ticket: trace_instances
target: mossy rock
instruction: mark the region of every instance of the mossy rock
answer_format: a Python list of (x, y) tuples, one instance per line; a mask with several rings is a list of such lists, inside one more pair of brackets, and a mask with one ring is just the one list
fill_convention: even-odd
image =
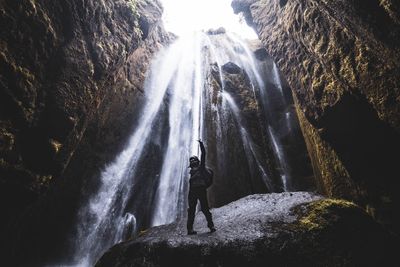
[(393, 266), (394, 244), (389, 234), (360, 207), (346, 200), (334, 199), (325, 199), (320, 196), (305, 192), (292, 192), (277, 194), (253, 195), (212, 210), (217, 232), (211, 234), (207, 232), (205, 219), (201, 216), (196, 216), (195, 228), (199, 234), (194, 236), (186, 235), (186, 223), (185, 218), (175, 223), (151, 228), (138, 237), (116, 245), (101, 258), (96, 266), (139, 266), (148, 267), (171, 266), (201, 266), (205, 267), (224, 266), (319, 266), (324, 267), (351, 266)]
[(294, 259), (301, 259), (299, 266), (313, 265), (314, 266), (390, 266), (394, 254), (393, 250), (395, 239), (362, 208), (351, 202), (339, 199), (323, 199), (294, 207), (292, 211), (298, 219), (292, 223), (283, 226), (284, 229), (277, 238), (278, 243), (285, 243), (286, 247), (282, 252), (282, 256)]
[(316, 201), (309, 204), (303, 207), (303, 211), (300, 210), (301, 217), (298, 221), (298, 226), (305, 229), (305, 230), (312, 231), (322, 230), (328, 227), (333, 225), (342, 215), (356, 213), (363, 213), (360, 207), (353, 203), (345, 200), (337, 199), (323, 199), (325, 200)]

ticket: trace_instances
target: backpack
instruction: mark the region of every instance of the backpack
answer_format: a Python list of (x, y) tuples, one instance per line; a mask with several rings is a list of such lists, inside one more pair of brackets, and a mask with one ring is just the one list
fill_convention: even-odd
[(207, 188), (211, 186), (213, 182), (213, 177), (214, 173), (213, 173), (212, 169), (211, 169), (207, 167), (206, 168), (205, 174), (204, 176), (205, 180), (205, 184)]

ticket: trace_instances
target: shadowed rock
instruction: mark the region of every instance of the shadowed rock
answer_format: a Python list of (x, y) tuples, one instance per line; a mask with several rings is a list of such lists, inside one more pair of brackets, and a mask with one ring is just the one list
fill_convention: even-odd
[(228, 73), (231, 74), (238, 74), (242, 72), (242, 70), (239, 66), (232, 62), (229, 62), (227, 63), (222, 66), (222, 70), (223, 70)]
[(136, 114), (142, 101), (144, 77), (153, 54), (174, 38), (163, 29), (161, 20), (162, 8), (158, 1), (96, 1), (90, 0), (40, 1), (1, 1), (0, 6), (0, 120), (0, 188), (2, 219), (0, 223), (0, 254), (26, 263), (1, 264), (7, 266), (34, 266), (37, 260), (40, 267), (45, 257), (59, 258), (67, 254), (63, 249), (59, 256), (54, 250), (65, 240), (64, 236), (74, 222), (74, 215), (81, 201), (77, 196), (89, 194), (96, 186), (87, 186), (97, 175), (106, 162), (110, 162), (123, 147), (135, 123)]
[(315, 194), (303, 192), (290, 193), (253, 195), (244, 198), (212, 211), (217, 229), (216, 233), (209, 233), (204, 218), (200, 213), (196, 218), (195, 227), (199, 234), (195, 236), (186, 236), (185, 219), (173, 224), (151, 228), (143, 234), (137, 238), (115, 246), (100, 259), (96, 266), (254, 266), (263, 266), (267, 265), (278, 266), (350, 266), (372, 264), (381, 262), (385, 251), (383, 230), (364, 212), (357, 206), (349, 202), (341, 200), (325, 199)]
[(400, 233), (400, 199), (396, 190), (398, 181), (397, 177), (398, 153), (400, 149), (400, 81), (399, 70), (400, 2), (393, 0), (322, 1), (310, 0), (298, 1), (276, 0), (233, 0), (232, 5), (236, 13), (242, 13), (248, 24), (254, 27), (268, 53), (275, 61), (293, 90), (296, 107), (311, 159), (319, 190), (329, 196), (349, 199), (364, 207), (376, 218), (394, 232)]

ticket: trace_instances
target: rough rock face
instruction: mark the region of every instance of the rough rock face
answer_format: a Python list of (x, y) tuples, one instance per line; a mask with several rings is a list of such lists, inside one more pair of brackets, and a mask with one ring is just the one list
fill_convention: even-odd
[[(219, 66), (217, 62), (210, 60), (210, 71), (206, 74), (208, 104), (206, 108), (205, 123), (208, 141), (208, 165), (213, 168), (215, 175), (214, 184), (207, 190), (211, 207), (219, 207), (250, 194), (270, 192), (282, 192), (284, 187), (281, 176), (279, 159), (273, 147), (274, 145), (268, 132), (269, 127), (273, 128), (276, 132), (275, 136), (279, 143), (281, 152), (285, 153), (286, 167), (291, 178), (292, 190), (311, 191), (315, 189), (312, 177), (312, 168), (298, 122), (290, 88), (283, 81), (279, 89), (275, 75), (273, 61), (257, 39), (248, 43), (248, 49), (254, 53), (253, 61), (264, 84), (263, 88), (258, 88), (259, 84), (255, 81), (251, 70), (236, 64), (234, 59)], [(228, 94), (238, 108), (237, 113), (224, 98)], [(243, 144), (250, 145), (256, 159), (252, 162), (248, 157), (250, 153)], [(211, 37), (222, 43), (226, 41), (225, 34), (221, 33), (217, 36)], [(216, 143), (228, 144), (225, 149), (219, 149)], [(236, 48), (235, 52), (239, 55), (246, 52), (240, 49)], [(259, 172), (261, 165), (268, 177), (263, 177), (264, 173)], [(243, 140), (240, 142), (231, 142), (234, 140)], [(267, 99), (266, 104), (263, 99)]]
[[(7, 225), (14, 226), (14, 219), (23, 214), (23, 220), (31, 229), (16, 226), (22, 233), (13, 232), (13, 240), (21, 236), (28, 240), (27, 249), (34, 254), (35, 243), (29, 243), (29, 236), (35, 232), (46, 240), (46, 233), (50, 236), (53, 228), (63, 229), (72, 219), (71, 213), (77, 203), (76, 194), (86, 181), (119, 151), (134, 122), (133, 117), (141, 91), (145, 73), (152, 54), (172, 39), (165, 31), (160, 22), (162, 10), (158, 1), (86, 1), (80, 0), (58, 1), (13, 1), (9, 0), (0, 3), (0, 106), (0, 188), (2, 217), (0, 229), (8, 231)], [(46, 222), (47, 217), (54, 221)], [(27, 211), (27, 206), (34, 206)]]
[(375, 221), (360, 208), (349, 202), (331, 199), (323, 199), (319, 196), (303, 192), (291, 193), (252, 195), (211, 211), (218, 231), (214, 233), (209, 233), (206, 227), (206, 221), (200, 212), (196, 215), (195, 228), (199, 233), (194, 236), (186, 236), (185, 221), (181, 221), (174, 224), (151, 228), (137, 238), (117, 245), (108, 251), (95, 266), (224, 266), (263, 266), (267, 265), (278, 266), (373, 266), (379, 263), (383, 265), (389, 260), (384, 231)]
[[(221, 84), (225, 83), (225, 91), (230, 93), (240, 111), (238, 115), (240, 118), (232, 112), (220, 112), (223, 121), (222, 125), (212, 105), (207, 106), (206, 111), (206, 120), (207, 134), (209, 145), (208, 161), (215, 172), (215, 178), (213, 184), (208, 191), (209, 200), (212, 207), (219, 207), (250, 194), (281, 191), (279, 174), (276, 170), (273, 152), (263, 129), (261, 110), (259, 104), (252, 94), (252, 85), (248, 76), (244, 69), (243, 69), (231, 61), (221, 66), (223, 80), (221, 81), (221, 74), (216, 64), (213, 65), (211, 73), (208, 77), (207, 81), (210, 85), (210, 91), (208, 94), (213, 102), (222, 110), (222, 105)], [(256, 146), (261, 148), (258, 154), (259, 159), (274, 181), (275, 188), (267, 188), (260, 173), (257, 170), (255, 166), (248, 164), (247, 155), (242, 143), (238, 142), (232, 142), (232, 140), (242, 140), (240, 127), (247, 129), (249, 137)], [(229, 152), (216, 151), (217, 147), (215, 143), (218, 142), (218, 134), (224, 136), (228, 145)], [(219, 168), (222, 164), (223, 168)]]
[[(281, 134), (276, 135), (280, 142), (285, 156), (285, 160), (287, 164), (288, 174), (291, 178), (288, 187), (289, 191), (315, 191), (315, 183), (311, 164), (302, 132), (300, 126), (294, 102), (292, 91), (288, 83), (276, 67), (274, 67), (274, 61), (264, 48), (259, 40), (252, 40), (249, 44), (259, 64), (260, 74), (265, 79), (266, 104), (269, 108), (266, 120)], [(277, 167), (282, 169), (282, 166)]]
[(400, 5), (398, 1), (390, 0), (317, 1), (313, 0), (234, 0), (232, 5), (236, 13), (243, 12), (248, 23), (256, 29), (265, 47), (277, 63), (294, 92), (298, 112), (320, 190), (330, 196), (338, 196), (354, 200), (365, 207), (378, 219), (399, 229), (399, 199), (395, 191), (398, 174), (397, 168), (400, 148), (400, 67), (399, 39), (400, 35)]

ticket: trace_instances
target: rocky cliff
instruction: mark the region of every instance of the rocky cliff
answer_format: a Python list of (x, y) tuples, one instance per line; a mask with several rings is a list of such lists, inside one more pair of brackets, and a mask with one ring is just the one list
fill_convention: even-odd
[[(52, 228), (62, 229), (70, 223), (77, 201), (78, 192), (93, 175), (120, 150), (134, 123), (133, 118), (141, 96), (144, 77), (152, 54), (171, 40), (171, 36), (165, 32), (160, 22), (162, 9), (158, 1), (127, 0), (123, 1), (94, 1), (73, 0), (65, 1), (1, 1), (0, 6), (0, 103), (0, 187), (2, 218), (0, 228), (6, 232), (11, 227), (18, 228), (18, 232), (13, 232), (13, 238), (18, 244), (22, 239), (17, 236), (24, 236), (27, 251), (32, 251), (31, 256), (36, 253), (32, 235), (36, 232), (46, 242), (48, 237), (52, 236)], [(15, 223), (23, 221), (24, 227)]]
[(209, 234), (204, 217), (200, 212), (196, 215), (195, 228), (199, 233), (194, 236), (186, 236), (185, 220), (173, 224), (151, 228), (135, 239), (116, 245), (103, 256), (96, 266), (153, 266), (296, 266), (376, 266), (390, 263), (387, 235), (379, 225), (359, 207), (347, 201), (332, 199), (324, 199), (317, 195), (301, 192), (291, 193), (252, 195), (244, 198), (212, 211), (217, 231)]
[(399, 232), (399, 199), (396, 190), (400, 145), (400, 75), (400, 53), (398, 40), (400, 36), (400, 4), (393, 0), (316, 1), (311, 0), (234, 0), (232, 5), (236, 13), (243, 13), (247, 22), (255, 28), (268, 52), (275, 60), (293, 90), (298, 114), (316, 175), (320, 191), (330, 196), (338, 196), (357, 201), (379, 220), (395, 231)]
[[(221, 61), (208, 55), (207, 60), (206, 86), (205, 127), (207, 139), (208, 163), (215, 173), (215, 181), (208, 191), (209, 200), (212, 207), (219, 207), (250, 194), (291, 190), (312, 191), (314, 187), (311, 165), (293, 104), (291, 89), (281, 78), (272, 59), (262, 46), (259, 40), (246, 41), (246, 45), (242, 46), (238, 41), (231, 46), (225, 48), (224, 53), (233, 54), (228, 61)], [(216, 47), (228, 42), (232, 42), (230, 33), (226, 33), (223, 28), (206, 32)], [(283, 183), (282, 179), (285, 174), (287, 178)], [(221, 142), (225, 147), (218, 146)], [(250, 60), (244, 62), (243, 58)]]
[[(212, 165), (214, 171), (217, 173), (215, 181), (208, 191), (209, 200), (212, 207), (218, 207), (227, 204), (244, 196), (257, 193), (274, 192), (282, 192), (282, 187), (273, 152), (265, 132), (265, 123), (262, 123), (264, 118), (260, 105), (253, 94), (252, 84), (246, 71), (231, 61), (219, 67), (216, 62), (211, 68), (211, 72), (207, 79), (207, 83), (210, 85), (208, 94), (214, 103), (216, 103), (221, 110), (223, 106), (222, 87), (224, 83), (224, 90), (229, 93), (237, 104), (239, 109), (239, 114), (235, 114), (231, 111), (217, 113), (214, 106), (210, 105), (206, 108), (206, 120), (207, 135), (209, 146), (209, 161)], [(261, 165), (265, 168), (273, 182), (273, 186), (266, 185), (265, 179), (255, 166), (248, 164), (248, 155), (242, 141), (243, 129), (247, 129), (248, 138), (258, 148), (257, 155)], [(226, 136), (228, 145), (224, 154), (217, 150), (218, 135)], [(220, 114), (223, 114), (225, 122), (221, 124)], [(225, 168), (221, 168), (222, 163)], [(240, 140), (235, 142), (232, 140)]]

